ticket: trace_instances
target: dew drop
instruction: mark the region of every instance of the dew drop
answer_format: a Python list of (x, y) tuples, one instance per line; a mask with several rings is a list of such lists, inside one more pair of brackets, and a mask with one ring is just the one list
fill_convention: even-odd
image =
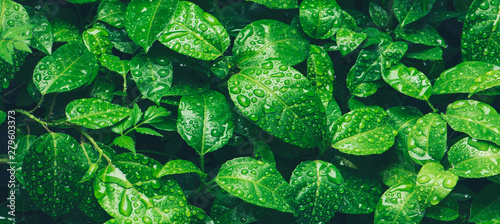
[(237, 98), (238, 103), (242, 106), (244, 107), (248, 107), (249, 106), (251, 101), (250, 100), (250, 99), (243, 95), (238, 95)]
[(128, 196), (124, 193), (120, 202), (119, 207), (119, 211), (122, 215), (127, 216), (127, 217), (131, 215), (132, 209), (132, 205)]

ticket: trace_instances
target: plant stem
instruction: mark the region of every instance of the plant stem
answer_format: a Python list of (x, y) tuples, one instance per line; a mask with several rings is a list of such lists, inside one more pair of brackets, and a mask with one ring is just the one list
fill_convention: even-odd
[(126, 95), (127, 89), (127, 84), (126, 75), (127, 74), (123, 75), (123, 91), (122, 102), (124, 106), (125, 102), (125, 101), (127, 94)]
[(50, 108), (49, 113), (47, 113), (46, 120), (48, 120), (53, 112), (53, 110), (55, 106), (58, 95), (58, 93), (56, 93), (53, 100)]
[(61, 125), (66, 123), (66, 121), (65, 120), (56, 122), (46, 122), (39, 119), (33, 115), (29, 112), (24, 110), (19, 109), (15, 109), (15, 111), (24, 115), (34, 120), (44, 126), (56, 126)]
[(32, 113), (41, 106), (42, 103), (44, 98), (44, 95), (42, 95), (39, 101), (35, 107), (36, 108), (34, 108), (30, 111), (28, 112), (31, 113)]
[(428, 99), (426, 100), (425, 100), (429, 106), (433, 111), (434, 113), (438, 113), (438, 110), (435, 108), (433, 106)]
[(103, 150), (99, 147), (92, 137), (90, 136), (85, 132), (78, 126), (76, 126), (76, 130), (78, 131), (90, 141), (95, 148), (99, 153), (99, 158), (97, 162), (98, 163), (100, 162), (101, 158), (102, 157), (103, 157), (110, 163), (112, 162), (110, 158), (105, 154), (104, 154)]
[(202, 153), (200, 156), (200, 167), (202, 172), (204, 173), (205, 171), (204, 164), (205, 166), (204, 156)]

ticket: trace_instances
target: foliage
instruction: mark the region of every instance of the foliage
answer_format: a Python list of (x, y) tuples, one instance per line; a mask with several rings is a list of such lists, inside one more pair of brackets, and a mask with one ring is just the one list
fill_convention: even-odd
[(496, 0), (373, 0), (347, 1), (321, 0), (105, 0), (32, 1), (0, 0), (0, 123), (9, 145), (16, 148), (14, 154), (4, 155), (1, 161), (15, 161), (16, 207), (16, 223), (205, 223), (406, 223), (500, 223), (500, 30), (500, 3)]

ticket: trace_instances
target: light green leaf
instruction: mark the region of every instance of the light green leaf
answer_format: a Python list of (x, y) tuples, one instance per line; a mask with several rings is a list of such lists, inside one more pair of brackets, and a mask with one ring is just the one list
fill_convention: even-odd
[(477, 222), (477, 223), (485, 221), (495, 220), (500, 218), (500, 214), (498, 212), (498, 208), (500, 205), (500, 191), (497, 189), (500, 189), (500, 184), (489, 184), (481, 189), (475, 196), (471, 206), (470, 214), (469, 218), (469, 222)]
[(109, 34), (104, 28), (91, 28), (89, 29), (84, 31), (82, 35), (83, 41), (88, 50), (92, 53), (97, 56), (103, 54), (111, 53), (112, 46), (110, 41), (111, 41)]
[(284, 65), (292, 66), (301, 62), (307, 58), (309, 51), (309, 44), (305, 38), (296, 30), (289, 25), (278, 21), (265, 19), (253, 22), (240, 31), (240, 32), (236, 38), (233, 48), (233, 53), (237, 64), (242, 65), (246, 64), (247, 65), (256, 62), (261, 63), (265, 60), (268, 59), (281, 61)]
[(316, 39), (327, 39), (333, 36), (342, 23), (341, 12), (340, 7), (335, 0), (303, 0), (300, 6), (300, 23), (305, 33), (312, 37)]
[(293, 209), (290, 196), (291, 196), (291, 189), (284, 179), (272, 164), (246, 157), (239, 157), (223, 164), (218, 173), (215, 181), (221, 188), (249, 203), (263, 207), (274, 209), (283, 212), (293, 212)]
[(135, 141), (129, 136), (120, 136), (113, 139), (112, 145), (116, 145), (116, 146), (124, 148), (129, 150), (130, 151), (135, 153), (136, 152), (135, 147)]
[(481, 141), (468, 137), (466, 137), (454, 144), (448, 152), (448, 160), (451, 166), (450, 171), (461, 177), (472, 178), (479, 178), (492, 176), (500, 174), (500, 167), (497, 165), (500, 160), (500, 146), (494, 144), (490, 142)]
[(309, 58), (307, 60), (307, 74), (308, 78), (317, 88), (317, 93), (320, 97), (324, 107), (326, 107), (333, 98), (334, 85), (333, 84), (335, 76), (334, 75), (333, 63), (327, 52), (320, 47), (315, 45), (311, 45), (311, 50)]
[(392, 187), (387, 190), (382, 196), (377, 206), (375, 213), (375, 223), (396, 223), (415, 224), (419, 224), (423, 218), (425, 213), (425, 209), (420, 203), (417, 197), (418, 189), (412, 184), (400, 184)]
[(154, 42), (160, 37), (167, 27), (177, 8), (180, 0), (153, 0), (149, 1), (139, 0), (133, 0), (128, 4), (125, 16), (125, 27), (130, 38), (139, 45), (144, 48), (146, 52), (147, 52)]
[(392, 87), (398, 91), (406, 95), (422, 100), (427, 100), (432, 94), (432, 88), (431, 84), (429, 80), (423, 73), (412, 67), (407, 67), (401, 63), (394, 66), (389, 70), (382, 74), (383, 79)]
[(200, 177), (204, 178), (208, 175), (204, 173), (195, 165), (195, 164), (189, 161), (185, 160), (171, 160), (164, 165), (160, 171), (156, 176), (158, 178), (169, 175), (177, 174), (192, 173), (196, 173), (200, 175)]
[(150, 106), (144, 113), (144, 117), (142, 122), (145, 124), (152, 124), (157, 123), (163, 121), (162, 117), (163, 118), (171, 115), (171, 112), (166, 109), (162, 107), (152, 106)]
[(200, 95), (184, 96), (182, 97), (179, 105), (177, 123), (177, 129), (182, 138), (201, 155), (218, 150), (220, 148), (226, 144), (233, 135), (233, 121), (230, 109), (225, 97), (221, 93), (214, 91), (208, 91)]
[(393, 4), (393, 10), (396, 17), (399, 22), (401, 27), (403, 27), (410, 23), (414, 22), (428, 14), (431, 10), (435, 0), (395, 0)]
[(17, 50), (31, 53), (31, 49), (29, 48), (30, 44), (31, 34), (30, 30), (32, 29), (32, 25), (21, 25), (23, 26), (11, 27), (13, 28), (4, 29), (0, 35), (0, 57), (7, 62), (12, 65), (14, 64), (13, 57)]
[(162, 44), (179, 53), (203, 60), (213, 60), (222, 55), (226, 50), (230, 44), (230, 39), (228, 33), (215, 17), (210, 14), (205, 12), (198, 6), (192, 2), (184, 1), (180, 1), (176, 9), (175, 14), (159, 40)]
[(447, 133), (447, 124), (437, 113), (430, 113), (417, 120), (416, 124), (412, 127), (407, 140), (409, 154), (415, 162), (422, 165), (431, 161), (440, 162), (446, 151)]
[(499, 86), (500, 88), (500, 71), (489, 71), (483, 75), (478, 77), (474, 80), (474, 84), (471, 87), (469, 91), (470, 92), (469, 97), (477, 93), (487, 95), (500, 95)]
[(297, 0), (248, 0), (250, 1), (258, 3), (264, 5), (269, 8), (274, 9), (289, 9), (298, 8), (298, 4)]
[[(303, 162), (296, 167), (290, 179), (290, 185), (293, 193), (296, 215), (298, 216), (297, 221), (300, 223), (317, 223), (328, 222), (333, 216), (335, 211), (339, 208), (339, 204), (342, 202), (343, 194), (345, 191), (343, 185), (344, 181), (340, 172), (334, 165), (320, 160)], [(329, 197), (325, 197), (325, 195), (329, 195)]]
[(488, 104), (472, 100), (458, 100), (447, 106), (446, 115), (442, 114), (442, 116), (454, 130), (466, 133), (475, 139), (482, 140), (491, 141), (500, 146), (500, 116), (495, 109)]
[(332, 147), (339, 150), (344, 153), (355, 155), (363, 155), (380, 154), (384, 152), (394, 144), (394, 140), (397, 133), (389, 124), (387, 114), (381, 107), (368, 107), (366, 108), (356, 109), (340, 117), (335, 123), (335, 130), (332, 143)]
[(130, 109), (98, 99), (90, 98), (82, 98), (71, 102), (67, 105), (65, 110), (67, 121), (77, 125), (80, 125), (92, 129), (98, 129), (108, 127), (113, 125), (117, 123), (121, 120), (127, 117)]
[(100, 56), (99, 61), (101, 65), (102, 66), (108, 69), (113, 72), (115, 72), (121, 75), (122, 76), (126, 76), (130, 69), (129, 61), (127, 60), (122, 60), (117, 56), (109, 54), (104, 54)]
[(37, 64), (33, 73), (33, 82), (42, 95), (49, 93), (62, 92), (70, 91), (86, 84), (96, 76), (98, 71), (98, 64), (94, 57), (86, 48), (82, 43), (72, 42), (59, 47), (52, 55), (42, 58)]
[(341, 28), (337, 31), (336, 36), (336, 40), (340, 50), (341, 54), (344, 56), (356, 49), (367, 37), (367, 34), (363, 32), (359, 32), (345, 28)]
[(0, 32), (3, 32), (8, 29), (13, 27), (22, 26), (29, 23), (29, 18), (28, 14), (23, 6), (23, 5), (11, 0), (1, 0), (0, 3)]
[(396, 29), (395, 34), (400, 38), (409, 42), (417, 44), (421, 44), (429, 46), (434, 46), (445, 47), (446, 45), (445, 41), (435, 29), (431, 25), (425, 24), (424, 26), (418, 29), (410, 29), (406, 28)]
[(435, 82), (433, 88), (433, 94), (441, 94), (464, 93), (469, 93), (470, 89), (474, 83), (477, 78), (483, 75), (489, 71), (498, 70), (500, 69), (500, 67), (486, 62), (474, 61), (469, 61), (467, 62), (463, 62), (443, 72), (440, 76)]
[(125, 21), (124, 23), (125, 18), (126, 10), (128, 4), (124, 2), (118, 0), (118, 1), (109, 0), (107, 1), (101, 1), (97, 10), (97, 19), (101, 21), (105, 22), (117, 28), (124, 28), (125, 26)]
[(424, 164), (418, 174), (417, 178), (416, 187), (419, 191), (418, 195), (422, 200), (421, 202), (423, 206), (427, 206), (436, 205), (450, 193), (457, 183), (459, 177), (454, 174), (450, 171), (444, 171), (443, 167), (441, 164), (434, 162), (430, 162), (425, 164)]
[(173, 76), (173, 68), (170, 59), (158, 53), (154, 54), (151, 52), (147, 54), (142, 52), (137, 54), (136, 54), (130, 62), (130, 68), (133, 78), (136, 83), (139, 90), (143, 96), (159, 105), (162, 97), (166, 96), (172, 84)]
[(379, 179), (378, 175), (372, 175), (368, 173), (363, 173), (358, 170), (353, 169), (341, 166), (337, 167), (340, 171), (344, 180), (344, 186), (345, 192), (342, 201), (340, 205), (339, 211), (346, 214), (368, 214), (374, 212), (381, 195), (382, 195), (382, 184)]
[(269, 133), (289, 143), (306, 148), (316, 147), (321, 141), (323, 133), (323, 129), (326, 124), (325, 119), (325, 111), (320, 99), (316, 94), (314, 88), (309, 81), (300, 73), (294, 69), (285, 65), (276, 62), (270, 61), (243, 68), (238, 74), (232, 76), (228, 82), (228, 87), (231, 98), (240, 111), (247, 117)]
[(134, 129), (137, 132), (143, 134), (151, 135), (154, 136), (163, 137), (163, 135), (162, 135), (156, 131), (152, 129), (143, 127), (138, 127)]

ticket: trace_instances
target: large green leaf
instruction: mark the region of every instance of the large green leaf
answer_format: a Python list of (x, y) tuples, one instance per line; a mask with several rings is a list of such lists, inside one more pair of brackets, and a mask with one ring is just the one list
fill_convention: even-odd
[(321, 141), (324, 128), (326, 124), (325, 117), (325, 111), (320, 99), (316, 94), (315, 88), (311, 84), (303, 75), (294, 69), (285, 65), (276, 62), (270, 61), (243, 68), (238, 74), (234, 75), (229, 79), (228, 84), (229, 91), (231, 98), (240, 111), (247, 117), (269, 133), (285, 141), (306, 148), (316, 147)]
[(477, 140), (469, 137), (466, 137), (454, 144), (448, 152), (448, 160), (451, 166), (450, 170), (455, 174), (462, 177), (471, 178), (478, 178), (487, 177), (500, 174), (500, 168), (498, 164), (500, 160), (500, 146), (494, 144), (489, 142)]
[(389, 124), (387, 114), (381, 107), (368, 107), (354, 110), (340, 117), (335, 123), (335, 130), (332, 143), (332, 147), (339, 150), (344, 153), (356, 155), (361, 155), (380, 154), (384, 152), (394, 144), (394, 140), (397, 133)]
[(2, 32), (12, 27), (25, 25), (29, 22), (29, 18), (28, 14), (23, 6), (23, 5), (11, 0), (1, 0), (0, 3), (0, 32)]
[(422, 28), (418, 29), (398, 29), (395, 31), (396, 35), (400, 38), (408, 41), (412, 43), (421, 44), (429, 46), (436, 46), (445, 47), (446, 44), (444, 40), (440, 35), (431, 25), (425, 24)]
[(435, 82), (433, 88), (433, 94), (441, 94), (464, 93), (469, 93), (470, 89), (474, 84), (475, 80), (489, 71), (495, 70), (499, 70), (500, 67), (486, 62), (474, 61), (469, 61), (467, 62), (463, 62), (443, 72), (440, 76)]
[(33, 144), (25, 156), (22, 170), (26, 188), (30, 196), (33, 200), (36, 206), (40, 207), (43, 212), (55, 218), (63, 214), (70, 212), (79, 202), (85, 190), (90, 185), (78, 183), (85, 174), (89, 167), (87, 158), (84, 156), (84, 152), (75, 139), (67, 134), (51, 132), (40, 136)]
[(339, 205), (342, 201), (343, 195), (345, 191), (343, 185), (344, 181), (340, 172), (334, 165), (320, 160), (303, 162), (296, 167), (290, 179), (290, 184), (293, 194), (296, 214), (298, 217), (298, 223), (317, 223), (328, 222), (333, 216), (335, 211), (339, 209)]
[(142, 52), (135, 55), (133, 59), (130, 62), (130, 68), (133, 78), (136, 83), (139, 90), (143, 96), (158, 104), (159, 104), (162, 97), (167, 95), (172, 84), (173, 76), (173, 71), (172, 64), (169, 58), (155, 52), (150, 52), (146, 54)]
[(466, 61), (483, 61), (499, 65), (500, 61), (497, 52), (500, 51), (500, 39), (499, 37), (500, 33), (498, 29), (500, 18), (500, 6), (495, 0), (475, 0), (470, 7), (467, 13), (463, 28), (461, 44), (463, 60)]
[(267, 59), (278, 60), (282, 62), (283, 64), (291, 66), (298, 64), (307, 58), (309, 51), (309, 44), (305, 38), (296, 30), (289, 25), (278, 21), (265, 19), (253, 22), (240, 31), (240, 32), (236, 38), (233, 48), (233, 54), (236, 60), (236, 63), (241, 65), (256, 62), (261, 62)]
[(342, 23), (341, 18), (341, 11), (340, 7), (335, 0), (303, 0), (300, 6), (300, 23), (305, 33), (314, 38), (319, 39), (327, 39), (333, 36)]
[(107, 0), (109, 1), (101, 1), (97, 10), (97, 19), (101, 21), (105, 22), (115, 27), (120, 28), (124, 28), (125, 26), (125, 15), (127, 7), (127, 3), (117, 0), (118, 1), (111, 0)]
[(60, 47), (51, 55), (45, 57), (38, 62), (33, 73), (33, 82), (42, 95), (49, 93), (62, 92), (73, 90), (86, 84), (96, 76), (98, 71), (98, 65), (96, 60), (92, 54), (86, 48), (82, 43), (76, 42), (71, 42)]
[(226, 30), (215, 17), (210, 14), (203, 11), (200, 7), (193, 3), (186, 1), (180, 1), (170, 24), (166, 28), (159, 40), (164, 45), (177, 52), (202, 60), (213, 60), (222, 55), (230, 44), (230, 39)]
[(500, 95), (500, 71), (490, 71), (475, 79), (474, 82), (469, 91), (470, 92), (469, 97), (477, 93), (487, 95)]
[(428, 78), (423, 73), (412, 67), (407, 67), (401, 63), (394, 66), (389, 70), (385, 72), (382, 76), (387, 83), (392, 87), (398, 91), (406, 95), (422, 100), (427, 100), (432, 94), (432, 87), (430, 82)]
[(423, 17), (428, 14), (431, 10), (435, 0), (394, 0), (393, 6), (393, 10), (396, 17), (399, 22), (401, 27), (403, 27)]
[(291, 191), (290, 187), (273, 165), (247, 157), (238, 157), (223, 164), (218, 173), (215, 182), (223, 189), (249, 203), (263, 207), (275, 209), (282, 212), (293, 212), (293, 209), (290, 196), (291, 196)]
[(257, 3), (262, 4), (272, 9), (289, 9), (298, 8), (298, 1), (296, 0), (249, 0)]
[(103, 28), (91, 28), (89, 29), (84, 31), (82, 35), (82, 39), (83, 39), (85, 45), (90, 52), (97, 56), (98, 56), (102, 54), (110, 53), (112, 48), (111, 41), (109, 34), (107, 30)]
[(225, 97), (221, 93), (214, 91), (208, 91), (199, 95), (184, 96), (182, 97), (179, 105), (177, 123), (177, 129), (182, 138), (201, 155), (217, 150), (226, 144), (233, 135), (233, 121), (230, 109)]
[(477, 222), (477, 223), (485, 221), (495, 220), (500, 218), (500, 214), (498, 213), (498, 209), (500, 206), (500, 191), (497, 189), (500, 189), (500, 184), (489, 184), (480, 190), (475, 196), (471, 206), (469, 221), (472, 222)]
[(436, 205), (443, 199), (448, 195), (455, 186), (458, 180), (458, 176), (454, 175), (451, 171), (445, 171), (442, 165), (438, 163), (434, 162), (430, 162), (423, 165), (417, 176), (416, 187), (419, 190), (418, 197), (421, 201), (422, 205), (427, 206)]
[(152, 0), (148, 1), (140, 0), (132, 0), (127, 7), (125, 18), (125, 26), (129, 37), (147, 51), (158, 38), (160, 37), (167, 27), (179, 3), (179, 0)]
[(377, 206), (375, 213), (375, 223), (383, 223), (406, 224), (418, 224), (424, 218), (425, 209), (420, 203), (417, 197), (418, 193), (418, 189), (414, 185), (410, 184), (400, 184), (392, 187), (385, 192), (382, 196)]
[(82, 99), (74, 100), (67, 105), (65, 110), (67, 121), (75, 124), (83, 126), (87, 128), (94, 129), (98, 129), (108, 127), (113, 125), (117, 123), (128, 116), (130, 109), (114, 104), (108, 102), (103, 100), (91, 98), (84, 98)]
[(440, 162), (446, 151), (447, 133), (447, 124), (437, 113), (429, 113), (418, 120), (411, 130), (408, 137), (408, 152), (415, 162), (422, 165), (431, 161)]
[(333, 64), (331, 59), (326, 51), (320, 47), (315, 45), (311, 45), (311, 50), (310, 55), (307, 61), (307, 75), (309, 79), (317, 88), (317, 94), (319, 95), (324, 106), (326, 108), (328, 104), (333, 98), (333, 93), (334, 87), (333, 83), (335, 78), (334, 73)]
[(466, 133), (475, 139), (491, 141), (500, 146), (500, 116), (495, 109), (488, 104), (472, 100), (460, 100), (454, 102), (447, 107), (446, 113), (443, 117), (454, 130)]
[(377, 175), (372, 175), (368, 173), (364, 173), (360, 171), (345, 167), (339, 166), (340, 171), (344, 180), (344, 186), (345, 192), (342, 199), (342, 203), (340, 205), (339, 211), (346, 214), (368, 214), (374, 212), (383, 190), (382, 184), (379, 179)]

